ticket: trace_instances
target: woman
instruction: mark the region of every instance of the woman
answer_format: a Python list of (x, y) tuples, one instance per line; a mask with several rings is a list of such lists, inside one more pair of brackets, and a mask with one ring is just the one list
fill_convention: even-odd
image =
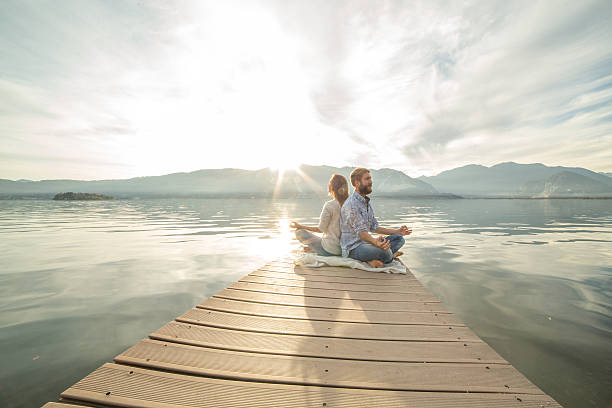
[[(340, 211), (343, 204), (348, 197), (348, 184), (347, 180), (344, 176), (337, 174), (333, 174), (328, 185), (328, 191), (334, 199), (326, 202), (324, 205), (321, 213), (318, 227), (310, 227), (302, 225), (296, 222), (292, 222), (290, 226), (296, 229), (296, 238), (306, 246), (305, 251), (309, 252), (313, 252), (323, 256), (332, 256), (341, 255), (340, 238)], [(311, 232), (321, 233), (323, 234), (321, 238)]]

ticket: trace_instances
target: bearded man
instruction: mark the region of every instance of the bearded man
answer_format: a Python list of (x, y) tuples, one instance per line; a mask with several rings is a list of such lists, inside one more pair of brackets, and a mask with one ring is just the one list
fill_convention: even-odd
[[(372, 179), (370, 171), (364, 168), (357, 168), (352, 171), (350, 176), (351, 182), (355, 189), (341, 207), (341, 242), (342, 256), (366, 262), (373, 267), (383, 267), (384, 263), (389, 263), (402, 254), (399, 250), (405, 243), (404, 236), (413, 232), (404, 225), (397, 229), (380, 227), (376, 219), (368, 196), (372, 191)], [(369, 232), (371, 232), (388, 236), (375, 238)]]

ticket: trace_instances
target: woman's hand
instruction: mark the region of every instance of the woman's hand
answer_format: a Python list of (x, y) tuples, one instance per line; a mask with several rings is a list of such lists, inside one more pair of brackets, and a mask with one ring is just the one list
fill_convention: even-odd
[(289, 227), (292, 228), (299, 229), (303, 227), (298, 223), (294, 221), (292, 221), (289, 223)]

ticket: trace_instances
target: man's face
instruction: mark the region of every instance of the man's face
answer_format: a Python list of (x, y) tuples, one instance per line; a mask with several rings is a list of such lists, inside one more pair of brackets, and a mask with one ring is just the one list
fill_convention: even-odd
[(362, 175), (361, 179), (358, 183), (358, 192), (364, 195), (370, 194), (372, 191), (372, 178), (370, 173), (369, 172)]

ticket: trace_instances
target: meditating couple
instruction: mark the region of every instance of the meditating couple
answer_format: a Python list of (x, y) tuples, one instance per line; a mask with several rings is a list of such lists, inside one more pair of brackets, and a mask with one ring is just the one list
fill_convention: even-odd
[[(350, 175), (351, 183), (355, 189), (351, 195), (348, 194), (348, 183), (344, 176), (337, 174), (332, 176), (328, 185), (328, 191), (334, 199), (326, 202), (321, 213), (318, 227), (309, 227), (292, 221), (291, 226), (296, 229), (296, 238), (306, 246), (305, 250), (324, 256), (338, 256), (347, 257), (366, 262), (371, 266), (376, 268), (383, 267), (385, 263), (389, 263), (402, 254), (399, 250), (405, 242), (404, 236), (411, 234), (411, 230), (404, 225), (397, 229), (380, 227), (376, 219), (368, 196), (372, 191), (372, 178), (369, 170), (364, 168), (355, 168)], [(370, 233), (372, 232), (388, 236), (375, 238)], [(313, 234), (312, 232), (323, 233), (322, 237)]]

